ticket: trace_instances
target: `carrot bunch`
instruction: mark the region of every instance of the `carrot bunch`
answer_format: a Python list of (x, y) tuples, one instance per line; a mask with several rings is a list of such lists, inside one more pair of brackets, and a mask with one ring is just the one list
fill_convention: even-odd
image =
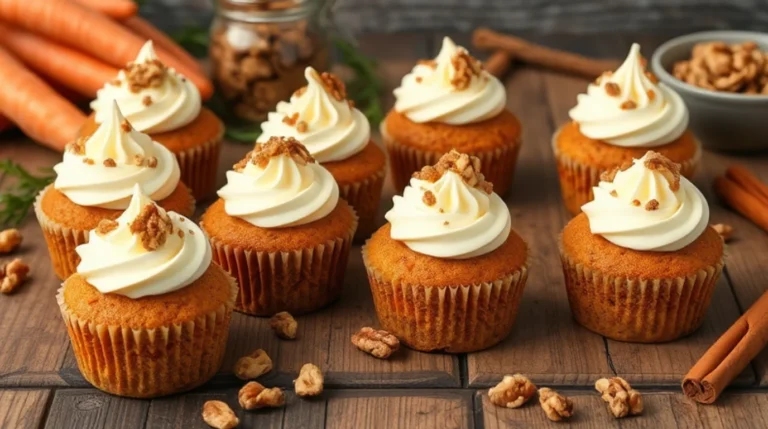
[(0, 84), (0, 131), (16, 125), (31, 138), (51, 148), (61, 151), (75, 136), (86, 117), (74, 104), (73, 99), (91, 99), (106, 82), (113, 79), (121, 68), (134, 59), (146, 40), (151, 39), (161, 61), (187, 77), (198, 87), (203, 98), (208, 99), (213, 93), (213, 86), (195, 59), (159, 30), (137, 15), (137, 6), (133, 0), (0, 0)]

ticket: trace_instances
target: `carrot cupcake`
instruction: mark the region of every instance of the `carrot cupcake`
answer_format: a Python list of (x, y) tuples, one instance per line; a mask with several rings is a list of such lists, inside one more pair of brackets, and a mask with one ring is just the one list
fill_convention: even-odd
[(140, 183), (145, 191), (165, 209), (190, 217), (194, 212), (195, 202), (189, 190), (180, 180), (179, 166), (175, 157), (169, 150), (146, 135), (136, 131), (122, 115), (120, 110), (114, 102), (109, 116), (94, 133), (67, 146), (62, 162), (53, 167), (57, 175), (54, 183), (43, 190), (35, 202), (35, 212), (43, 231), (56, 275), (63, 280), (73, 273), (80, 260), (74, 248), (88, 241), (88, 232), (96, 227), (104, 219), (116, 219), (129, 204), (134, 184)]
[(376, 218), (385, 175), (386, 159), (384, 153), (371, 139), (370, 125), (366, 117), (347, 98), (345, 86), (337, 77), (329, 73), (319, 73), (309, 66), (304, 72), (308, 84), (293, 95), (289, 102), (279, 102), (275, 112), (269, 113), (267, 121), (262, 124), (262, 133), (257, 142), (264, 143), (273, 137), (293, 137), (300, 140), (314, 159), (331, 173), (339, 186), (340, 194), (355, 210), (360, 220), (355, 239), (366, 239), (376, 228)]
[(505, 338), (512, 329), (528, 273), (528, 249), (526, 244), (511, 228), (511, 217), (505, 204), (480, 171), (481, 163), (478, 158), (452, 151), (442, 157), (434, 167), (428, 166), (415, 174), (402, 196), (394, 196), (394, 207), (385, 216), (389, 222), (374, 233), (363, 248), (363, 255), (378, 316), (383, 329), (391, 332), (412, 348), (424, 351), (470, 352), (490, 347)]
[(572, 120), (557, 131), (552, 142), (557, 162), (562, 194), (566, 208), (573, 214), (579, 214), (581, 206), (592, 200), (592, 188), (598, 184), (601, 173), (636, 158), (640, 158), (650, 148), (681, 165), (681, 175), (691, 178), (699, 164), (701, 153), (700, 144), (688, 129), (689, 116), (687, 108), (680, 96), (645, 69), (646, 60), (640, 55), (640, 45), (633, 44), (625, 61), (615, 72), (607, 72), (587, 87), (587, 93), (577, 96), (577, 104), (569, 113)]
[(76, 272), (63, 283), (57, 298), (72, 344), (73, 351), (82, 375), (95, 387), (115, 395), (145, 398), (161, 396), (188, 390), (204, 383), (216, 373), (221, 365), (227, 340), (229, 324), (237, 292), (234, 279), (211, 262), (211, 249), (201, 230), (190, 220), (174, 212), (167, 212), (143, 194), (136, 184), (129, 207), (115, 220), (102, 220), (96, 230), (90, 232), (89, 243), (76, 247), (81, 259)]
[(81, 136), (87, 136), (94, 132), (99, 124), (109, 119), (111, 104), (116, 101), (129, 122), (139, 131), (150, 135), (152, 139), (164, 145), (176, 155), (181, 168), (181, 180), (191, 188), (195, 198), (201, 199), (210, 195), (215, 188), (220, 146), (224, 130), (223, 123), (214, 113), (201, 105), (200, 92), (191, 81), (159, 61), (152, 47), (152, 42), (148, 41), (138, 54), (137, 58), (118, 73), (116, 77), (97, 92), (97, 98), (90, 103), (93, 112), (81, 129)]
[(693, 332), (701, 325), (716, 283), (724, 265), (724, 244), (719, 235), (708, 226), (709, 210), (706, 199), (692, 183), (680, 175), (680, 165), (650, 150), (645, 156), (603, 175), (599, 186), (594, 188), (595, 199), (582, 207), (583, 212), (566, 225), (561, 238), (561, 251), (566, 287), (572, 312), (578, 322), (593, 331), (616, 340), (638, 342), (660, 342), (673, 340)]
[(497, 194), (504, 195), (510, 187), (520, 146), (521, 125), (517, 118), (506, 108), (506, 90), (498, 79), (482, 69), (482, 64), (470, 55), (464, 48), (456, 46), (451, 39), (445, 37), (439, 54), (434, 60), (422, 61), (402, 80), (401, 86), (393, 91), (397, 102), (382, 124), (381, 130), (390, 158), (392, 175), (396, 189), (400, 191), (409, 183), (412, 173), (427, 165), (434, 165), (443, 154), (453, 149), (479, 158), (483, 164), (487, 179), (494, 184)]
[(298, 314), (314, 311), (334, 301), (341, 292), (351, 243), (357, 226), (355, 211), (339, 195), (339, 189), (332, 175), (315, 161), (305, 148), (294, 138), (273, 137), (265, 143), (260, 143), (227, 173), (227, 185), (218, 191), (220, 198), (202, 215), (201, 226), (209, 238), (213, 249), (213, 260), (237, 279), (240, 286), (237, 310), (253, 315), (268, 316), (283, 311)]

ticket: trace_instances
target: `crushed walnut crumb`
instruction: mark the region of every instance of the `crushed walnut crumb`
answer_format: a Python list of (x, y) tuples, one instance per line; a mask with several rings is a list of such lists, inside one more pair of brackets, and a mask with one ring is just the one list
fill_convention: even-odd
[(299, 114), (298, 112), (294, 112), (294, 113), (290, 115), (286, 115), (282, 120), (283, 123), (289, 126), (294, 126), (297, 122), (299, 118)]
[(622, 171), (626, 171), (628, 169), (633, 165), (633, 161), (626, 161), (620, 166), (604, 172), (600, 176), (600, 180), (606, 182), (613, 182), (617, 173)]
[(299, 141), (292, 137), (272, 137), (265, 143), (257, 143), (254, 149), (247, 154), (243, 159), (233, 166), (234, 171), (240, 172), (246, 167), (249, 162), (261, 168), (265, 168), (271, 158), (284, 154), (290, 156), (298, 165), (305, 165), (308, 163), (314, 163), (315, 161), (308, 151)]
[(87, 157), (85, 158), (83, 158), (83, 163), (87, 164), (88, 165), (94, 165), (95, 163), (96, 162), (92, 159)]
[(126, 120), (123, 120), (120, 125), (122, 131), (127, 133), (131, 131), (132, 131), (132, 127), (130, 123)]
[(658, 209), (659, 207), (659, 203), (656, 199), (652, 199), (647, 202), (645, 206), (645, 210), (650, 211), (654, 211)]
[(610, 192), (610, 195), (615, 198), (618, 198), (618, 194), (616, 190), (615, 189)]
[(435, 166), (425, 166), (419, 171), (413, 174), (414, 178), (434, 183), (441, 178), (446, 171), (452, 171), (462, 177), (463, 181), (470, 186), (478, 188), (489, 194), (493, 193), (493, 185), (489, 182), (485, 181), (485, 177), (481, 172), (481, 162), (479, 158), (461, 153), (455, 150), (451, 150), (450, 152), (442, 156)]
[(111, 158), (106, 158), (105, 160), (104, 158), (103, 164), (105, 167), (109, 167), (112, 168), (117, 166), (115, 160)]
[(655, 99), (656, 95), (655, 91), (651, 89), (649, 89), (646, 94), (649, 100), (649, 101), (653, 101)]
[(118, 79), (114, 79), (109, 83), (113, 86), (117, 87), (121, 87), (122, 83), (122, 81)]
[(463, 90), (469, 87), (473, 77), (480, 76), (482, 72), (482, 64), (476, 59), (469, 55), (469, 54), (466, 50), (460, 49), (451, 59), (451, 63), (455, 71), (455, 74), (450, 83), (456, 90)]
[(96, 229), (96, 232), (101, 235), (105, 235), (111, 232), (116, 229), (120, 225), (116, 221), (109, 219), (104, 219), (99, 222)]
[(423, 80), (423, 78), (419, 76), (418, 75), (415, 79), (415, 80), (417, 83), (421, 83)]
[(151, 203), (144, 206), (139, 214), (130, 225), (130, 229), (131, 233), (138, 235), (144, 248), (149, 251), (154, 251), (165, 243), (167, 236), (173, 232), (173, 226), (171, 220), (166, 213), (160, 211), (155, 203)]
[(658, 79), (656, 75), (649, 71), (645, 71), (645, 76), (654, 84), (658, 84)]
[(620, 95), (621, 93), (619, 85), (613, 82), (607, 82), (604, 87), (606, 92), (609, 96), (616, 97)]
[(641, 203), (638, 199), (635, 199), (632, 201), (632, 205), (638, 207), (642, 204)]
[(346, 88), (342, 80), (335, 75), (328, 72), (324, 72), (319, 75), (322, 84), (324, 88), (335, 100), (340, 101), (344, 101), (347, 97)]
[(85, 155), (85, 144), (88, 138), (84, 137), (79, 137), (73, 142), (66, 145), (65, 149), (71, 153), (77, 155)]
[(145, 160), (144, 156), (140, 155), (141, 154), (136, 154), (134, 157), (134, 164), (137, 166), (143, 166)]
[(449, 226), (450, 222), (449, 224), (449, 221), (444, 221), (443, 224), (445, 226)]
[(295, 91), (294, 90), (293, 96), (296, 97), (301, 97), (307, 90), (307, 86), (302, 86), (304, 87), (301, 87)]
[(670, 189), (675, 193), (680, 187), (680, 171), (681, 167), (680, 164), (675, 163), (666, 157), (654, 151), (650, 151), (645, 155), (646, 159), (644, 164), (649, 170), (656, 171), (663, 175), (668, 181), (670, 185)]
[(128, 64), (124, 70), (129, 89), (132, 93), (137, 93), (146, 88), (155, 88), (161, 86), (164, 79), (167, 73), (167, 69), (164, 64), (158, 60), (153, 60), (142, 63), (137, 63), (133, 62)]
[(147, 158), (146, 157), (147, 165), (150, 168), (156, 168), (158, 164), (158, 161), (156, 157), (152, 156)]
[(422, 200), (427, 206), (432, 206), (436, 204), (436, 198), (434, 194), (430, 191), (429, 190), (425, 191), (423, 195)]
[(417, 64), (420, 65), (429, 67), (433, 69), (437, 68), (437, 62), (433, 59), (421, 59), (423, 60), (419, 60)]
[(296, 128), (299, 133), (303, 133), (307, 132), (308, 128), (308, 126), (307, 122), (303, 121), (299, 121), (296, 125)]
[(145, 106), (151, 106), (153, 103), (151, 96), (147, 95), (145, 95), (142, 99), (142, 104)]
[(177, 232), (177, 234), (179, 237), (179, 238), (183, 239), (185, 235), (184, 231), (181, 229), (180, 228)]
[(624, 110), (632, 110), (636, 108), (637, 108), (637, 104), (634, 101), (630, 100), (625, 100), (620, 106), (621, 109)]
[(192, 236), (194, 236), (195, 235), (193, 230), (189, 229), (191, 230), (188, 230), (188, 233)]

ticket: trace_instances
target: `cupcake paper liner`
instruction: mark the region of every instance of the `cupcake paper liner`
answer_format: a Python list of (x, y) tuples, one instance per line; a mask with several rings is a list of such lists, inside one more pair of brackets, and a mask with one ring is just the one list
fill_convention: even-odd
[(354, 237), (354, 241), (361, 242), (367, 239), (378, 228), (376, 223), (379, 205), (386, 172), (386, 166), (373, 175), (361, 181), (351, 183), (339, 187), (340, 197), (346, 200), (349, 205), (353, 207), (357, 214), (358, 218), (358, 226)]
[[(600, 176), (603, 170), (576, 161), (558, 150), (557, 145), (557, 137), (560, 133), (559, 129), (553, 136), (551, 143), (555, 155), (560, 183), (562, 198), (567, 209), (571, 214), (575, 215), (581, 212), (581, 207), (593, 199), (592, 188), (598, 185), (600, 181)], [(681, 174), (687, 178), (693, 177), (699, 165), (702, 154), (701, 144), (697, 141), (697, 150), (692, 158), (681, 163)]]
[[(413, 173), (418, 171), (424, 166), (436, 164), (444, 153), (419, 150), (400, 143), (389, 136), (385, 131), (385, 122), (382, 122), (381, 129), (382, 138), (388, 151), (393, 181), (397, 192), (401, 192), (409, 183)], [(494, 184), (494, 192), (501, 196), (505, 195), (512, 184), (516, 163), (521, 145), (520, 138), (492, 151), (480, 152), (468, 152), (468, 154), (478, 157), (482, 164), (481, 170), (486, 180)]]
[(369, 264), (365, 247), (363, 255), (377, 314), (383, 329), (393, 334), (411, 348), (422, 351), (443, 351), (453, 353), (471, 352), (485, 349), (503, 340), (512, 330), (528, 274), (527, 262), (519, 270), (495, 281), (466, 285), (450, 285), (443, 287), (434, 287), (408, 283), (402, 279), (388, 280), (374, 267)]
[(148, 329), (135, 329), (118, 326), (107, 326), (78, 318), (64, 302), (63, 287), (59, 289), (57, 300), (71, 340), (74, 353), (82, 375), (96, 388), (115, 395), (139, 398), (151, 398), (186, 391), (205, 383), (220, 369), (223, 360), (229, 329), (229, 323), (238, 290), (234, 279), (227, 274), (233, 292), (229, 301), (213, 312), (182, 323)]
[(217, 172), (219, 161), (220, 151), (223, 135), (223, 125), (222, 132), (217, 138), (200, 146), (178, 152), (174, 152), (176, 156), (180, 167), (181, 177), (181, 181), (190, 188), (195, 199), (201, 200), (213, 194), (216, 187)]
[[(80, 261), (80, 258), (74, 249), (78, 246), (87, 243), (90, 230), (80, 230), (62, 225), (49, 218), (44, 212), (42, 208), (42, 201), (43, 195), (54, 185), (49, 185), (37, 195), (33, 208), (42, 230), (49, 252), (50, 257), (55, 273), (59, 279), (64, 280), (72, 274), (76, 272), (76, 268)], [(192, 198), (189, 213), (194, 213), (195, 207), (195, 200)]]
[[(282, 311), (287, 311), (294, 315), (305, 314), (319, 309), (336, 300), (342, 292), (347, 263), (357, 223), (356, 221), (347, 234), (309, 248), (284, 252), (261, 252), (230, 245), (208, 235), (213, 251), (213, 261), (235, 277), (240, 287), (240, 291), (236, 304), (236, 311), (259, 316), (270, 316)], [(201, 226), (205, 232), (204, 222)]]
[(723, 259), (715, 265), (707, 267), (690, 276), (664, 279), (652, 279), (619, 277), (586, 267), (573, 261), (563, 250), (561, 245), (560, 251), (569, 303), (576, 321), (588, 329), (611, 339), (622, 341), (652, 343), (671, 341), (694, 332), (703, 322), (716, 284), (724, 265)]

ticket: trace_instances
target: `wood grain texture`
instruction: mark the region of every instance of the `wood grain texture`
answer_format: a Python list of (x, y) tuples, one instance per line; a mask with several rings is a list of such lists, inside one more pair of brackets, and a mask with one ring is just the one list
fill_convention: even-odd
[(129, 429), (140, 428), (144, 426), (149, 405), (149, 401), (117, 397), (92, 389), (60, 389), (55, 392), (50, 408), (45, 426), (46, 429), (70, 428), (87, 429), (109, 428), (114, 429)]
[(51, 389), (23, 390), (3, 389), (0, 392), (0, 428), (29, 429), (36, 429), (42, 426), (47, 411), (47, 406), (51, 393)]

